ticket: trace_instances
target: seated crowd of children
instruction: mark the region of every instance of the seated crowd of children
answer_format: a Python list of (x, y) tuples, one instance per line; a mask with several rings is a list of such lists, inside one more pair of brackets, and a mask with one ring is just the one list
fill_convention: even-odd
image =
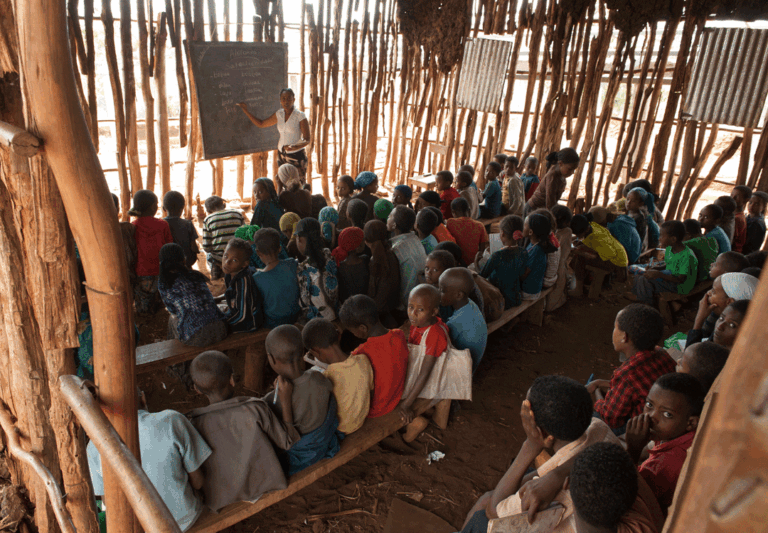
[[(198, 236), (193, 223), (181, 218), (185, 197), (173, 190), (163, 197), (164, 220), (155, 218), (159, 199), (149, 190), (138, 191), (133, 198), (134, 293), (137, 313), (152, 313), (161, 300), (170, 314), (167, 337), (191, 346), (210, 347), (231, 333), (270, 329), (265, 345), (269, 365), (277, 375), (273, 391), (261, 398), (234, 396), (233, 364), (223, 352), (205, 350), (177, 374), (190, 388), (207, 397), (209, 405), (187, 413), (138, 411), (143, 466), (183, 530), (190, 528), (206, 506), (215, 511), (236, 501), (256, 501), (264, 492), (287, 487), (287, 477), (337, 452), (345, 436), (358, 430), (366, 420), (397, 412), (406, 425), (404, 439), (410, 442), (428, 423), (413, 410), (417, 398), (430, 399), (436, 424), (444, 425), (452, 399), (471, 399), (472, 376), (484, 357), (489, 323), (503, 311), (543, 297), (548, 311), (565, 304), (570, 266), (578, 295), (588, 280), (589, 267), (635, 272), (631, 304), (617, 315), (612, 340), (621, 362), (610, 380), (596, 378), (585, 386), (559, 375), (536, 378), (522, 406), (521, 417), (527, 438), (514, 462), (493, 491), (480, 498), (467, 517), (463, 532), (486, 531), (488, 520), (525, 511), (530, 462), (545, 448), (556, 454), (534, 474), (554, 488), (550, 497), (566, 505), (566, 516), (555, 531), (615, 530), (626, 522), (632, 531), (659, 531), (687, 451), (692, 442), (705, 394), (724, 366), (762, 269), (767, 195), (738, 186), (729, 199), (705, 207), (697, 220), (663, 222), (648, 181), (629, 183), (622, 200), (579, 216), (558, 201), (579, 160), (575, 150), (565, 149), (547, 157), (547, 175), (539, 181), (537, 159), (528, 157), (519, 176), (517, 158), (500, 156), (486, 166), (482, 193), (471, 166), (436, 173), (436, 190), (415, 195), (408, 185), (396, 185), (390, 200), (378, 196), (378, 177), (370, 171), (337, 182), (338, 207), (320, 206), (303, 187), (294, 168), (280, 167), (278, 176), (284, 190), (278, 195), (272, 181), (263, 177), (254, 184), (255, 207), (251, 222), (216, 195), (206, 199), (202, 243), (212, 278), (224, 278), (225, 294), (214, 299), (206, 276), (195, 269)], [(651, 305), (661, 292), (689, 293), (698, 282), (714, 280), (700, 304), (693, 329), (663, 343), (663, 318)], [(102, 488), (98, 453), (91, 443), (87, 451), (96, 493)], [(663, 263), (637, 264), (659, 247), (664, 248)], [(489, 234), (488, 219), (502, 216), (497, 234)], [(683, 352), (677, 363), (660, 344)], [(313, 358), (314, 368), (304, 370), (304, 356)], [(175, 482), (157, 484), (166, 476)], [(623, 451), (618, 436), (626, 435)]]

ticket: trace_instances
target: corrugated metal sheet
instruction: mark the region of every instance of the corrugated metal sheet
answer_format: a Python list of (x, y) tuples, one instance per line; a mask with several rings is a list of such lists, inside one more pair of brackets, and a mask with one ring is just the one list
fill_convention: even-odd
[(483, 38), (467, 39), (465, 44), (463, 61), (461, 68), (457, 100), (458, 106), (485, 112), (498, 112), (501, 105), (501, 100), (513, 47), (513, 42), (503, 40)]
[(696, 62), (690, 82), (683, 111), (693, 119), (710, 123), (727, 124), (737, 126), (757, 127), (768, 93), (768, 29), (709, 28), (704, 30)]

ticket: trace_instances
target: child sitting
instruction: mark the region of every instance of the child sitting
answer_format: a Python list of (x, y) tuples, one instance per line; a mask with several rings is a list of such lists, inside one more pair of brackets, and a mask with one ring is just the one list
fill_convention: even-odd
[(758, 278), (744, 273), (727, 273), (719, 276), (714, 280), (712, 288), (700, 301), (693, 328), (687, 333), (686, 346), (709, 339), (714, 335), (715, 327), (718, 319), (725, 309), (732, 303), (739, 300), (751, 300), (757, 287)]
[(369, 413), (371, 398), (371, 393), (374, 389), (374, 378), (373, 369), (367, 356), (363, 354), (348, 355), (341, 350), (339, 332), (333, 324), (325, 319), (316, 318), (309, 321), (302, 330), (302, 338), (304, 346), (317, 360), (328, 365), (323, 374), (333, 385), (333, 393), (337, 403), (338, 431), (348, 435), (361, 427)]
[[(278, 376), (274, 391), (267, 394), (264, 399), (279, 418), (283, 418), (286, 410), (291, 411), (294, 427), (302, 437), (287, 450), (283, 464), (287, 464), (286, 473), (290, 476), (310, 466), (323, 458), (331, 458), (338, 452), (340, 445), (336, 431), (338, 424), (336, 399), (332, 395), (333, 385), (322, 373), (312, 370), (304, 371), (302, 334), (295, 325), (281, 325), (270, 331), (265, 342), (265, 346), (269, 363)], [(280, 388), (284, 382), (292, 383), (292, 393), (289, 401), (284, 401), (280, 394)]]
[(321, 227), (321, 232), (325, 246), (330, 249), (336, 248), (337, 238), (338, 233), (336, 228), (339, 220), (339, 214), (334, 207), (324, 206), (318, 214), (317, 219)]
[[(203, 499), (198, 492), (206, 481), (202, 467), (213, 451), (183, 414), (170, 410), (149, 414), (144, 394), (139, 390), (138, 399), (138, 434), (142, 468), (173, 516), (181, 531), (189, 529), (204, 511)], [(92, 440), (87, 447), (87, 456), (94, 495), (104, 496), (104, 487), (101, 457)]]
[(366, 244), (371, 249), (371, 256), (369, 264), (369, 283), (367, 291), (367, 295), (375, 301), (379, 312), (380, 319), (389, 326), (396, 326), (391, 314), (400, 304), (400, 265), (397, 257), (390, 246), (386, 224), (376, 219), (365, 224), (364, 236)]
[(419, 239), (413, 232), (416, 216), (415, 211), (403, 206), (396, 206), (390, 215), (387, 222), (387, 228), (393, 235), (390, 241), (391, 247), (399, 262), (400, 274), (400, 301), (403, 308), (407, 305), (407, 301), (410, 291), (418, 284), (418, 274), (423, 271), (426, 261), (426, 254), (424, 248)]
[(720, 224), (723, 217), (723, 211), (720, 206), (713, 204), (709, 204), (701, 210), (698, 219), (705, 236), (714, 238), (718, 244), (718, 254), (722, 254), (731, 250), (730, 240), (719, 224)]
[(446, 241), (455, 242), (455, 239), (448, 230), (444, 223), (443, 213), (437, 208), (433, 206), (424, 207), (425, 210), (433, 212), (437, 218), (437, 225), (431, 234), (436, 240), (438, 244)]
[(469, 172), (463, 171), (458, 173), (456, 177), (457, 191), (462, 199), (463, 198), (468, 202), (470, 214), (469, 217), (475, 220), (479, 219), (479, 203), (478, 192), (476, 188), (471, 186), (473, 183), (473, 177)]
[(740, 272), (749, 267), (749, 260), (742, 254), (734, 251), (730, 251), (721, 254), (717, 256), (715, 261), (711, 265), (708, 273), (710, 278), (714, 280), (721, 275), (727, 273), (733, 273)]
[[(456, 258), (452, 253), (446, 250), (434, 250), (427, 258), (424, 274), (425, 282), (435, 287), (439, 287), (439, 279), (444, 271), (457, 266)], [(477, 306), (482, 312), (484, 309), (484, 298), (476, 282), (470, 297), (470, 298)], [(453, 313), (454, 310), (452, 306), (444, 306), (440, 305), (440, 317), (443, 321), (447, 321)]]
[(606, 208), (595, 206), (590, 209), (589, 213), (592, 217), (592, 221), (608, 229), (611, 234), (624, 248), (627, 254), (629, 265), (634, 264), (637, 262), (642, 250), (642, 243), (639, 235), (636, 229), (636, 223), (632, 218), (625, 214), (619, 215), (611, 212)]
[(718, 206), (723, 210), (723, 214), (718, 225), (723, 229), (731, 244), (731, 250), (734, 246), (735, 224), (735, 213), (737, 208), (737, 204), (731, 196), (719, 196), (713, 204)]
[(492, 254), (481, 270), (480, 275), (485, 278), (500, 290), (504, 296), (505, 304), (505, 309), (520, 305), (522, 301), (520, 278), (527, 268), (527, 252), (517, 245), (522, 236), (524, 225), (523, 220), (517, 215), (508, 215), (500, 222), (500, 236), (503, 247)]
[(417, 214), (415, 224), (415, 229), (426, 254), (430, 254), (438, 243), (437, 240), (432, 234), (438, 224), (437, 216), (430, 209), (422, 209)]
[(745, 185), (737, 185), (731, 192), (731, 197), (734, 201), (736, 205), (734, 216), (734, 235), (732, 249), (738, 252), (742, 253), (747, 237), (747, 222), (744, 214), (744, 210), (752, 195), (752, 189)]
[(633, 289), (633, 293), (640, 302), (653, 306), (654, 300), (654, 295), (663, 292), (672, 292), (677, 294), (686, 295), (692, 290), (696, 282), (698, 270), (698, 262), (694, 253), (684, 244), (685, 228), (684, 223), (677, 221), (667, 221), (662, 224), (661, 228), (660, 245), (665, 248), (665, 270), (647, 269), (644, 274), (635, 276)]
[[(591, 444), (602, 442), (619, 443), (617, 439), (602, 421), (592, 418), (592, 408), (591, 399), (584, 386), (568, 377), (552, 375), (536, 378), (527, 393), (521, 407), (520, 415), (526, 438), (512, 464), (492, 491), (485, 493), (470, 511), (461, 533), (486, 533), (489, 520), (521, 513), (521, 498), (519, 490), (523, 483), (523, 479), (529, 467), (544, 449), (554, 449), (554, 455), (536, 470), (540, 477), (563, 464), (570, 462)], [(574, 521), (572, 510), (568, 508), (567, 515), (558, 527), (550, 531), (560, 532), (573, 531)], [(570, 503), (566, 493), (561, 493), (557, 499), (564, 505)]]
[(635, 187), (628, 192), (626, 199), (626, 213), (635, 220), (638, 233), (641, 239), (645, 244), (644, 248), (653, 249), (658, 246), (658, 240), (660, 236), (660, 230), (653, 218), (654, 198), (653, 194), (641, 187)]
[(223, 340), (227, 335), (227, 326), (221, 313), (215, 303), (207, 284), (208, 278), (198, 271), (187, 269), (183, 249), (177, 244), (171, 243), (163, 246), (159, 252), (160, 271), (158, 285), (160, 295), (170, 315), (168, 325), (168, 339), (178, 339), (188, 346), (204, 347)]
[(543, 286), (543, 283), (547, 268), (547, 255), (554, 252), (557, 248), (550, 242), (551, 224), (549, 217), (539, 214), (531, 214), (524, 220), (523, 238), (529, 239), (530, 243), (526, 249), (527, 255), (526, 268), (521, 277), (522, 283), (522, 300), (534, 300), (538, 298)]
[(386, 223), (386, 221), (389, 215), (394, 208), (394, 204), (387, 199), (381, 198), (375, 202), (374, 207), (374, 219), (379, 220)]
[(479, 207), (479, 215), (481, 219), (491, 219), (499, 216), (501, 211), (501, 189), (497, 177), (503, 168), (497, 162), (493, 161), (487, 165), (485, 173), (486, 186), (483, 192), (484, 201)]
[(394, 206), (401, 205), (414, 209), (411, 203), (411, 199), (413, 194), (413, 190), (407, 185), (396, 185), (393, 191), (392, 202)]
[(714, 329), (712, 337), (712, 341), (730, 350), (735, 343), (739, 329), (748, 309), (750, 300), (737, 300), (728, 305), (719, 316)]
[(194, 224), (189, 220), (181, 218), (185, 205), (185, 199), (183, 195), (177, 191), (169, 191), (164, 195), (162, 208), (167, 215), (164, 219), (169, 225), (173, 241), (181, 246), (184, 251), (186, 259), (186, 266), (191, 269), (198, 260), (199, 249), (197, 244), (198, 234)]
[(527, 202), (538, 188), (540, 181), (537, 172), (538, 172), (539, 160), (535, 157), (531, 156), (526, 159), (523, 174), (520, 178), (524, 187), (525, 201)]
[(365, 295), (357, 295), (348, 299), (342, 306), (339, 313), (340, 320), (345, 329), (364, 341), (359, 347), (352, 352), (352, 356), (362, 354), (367, 355), (374, 372), (374, 385), (368, 417), (373, 418), (385, 415), (394, 410), (402, 397), (409, 358), (408, 346), (404, 333), (399, 329), (388, 330), (379, 321), (377, 303)]
[(470, 214), (469, 205), (464, 198), (457, 198), (452, 202), (451, 207), (453, 211), (453, 218), (447, 221), (447, 228), (462, 250), (462, 259), (465, 265), (472, 265), (478, 257), (482, 257), (483, 252), (489, 245), (489, 238), (486, 230), (483, 224), (477, 220), (471, 219)]
[(697, 219), (688, 219), (683, 222), (685, 229), (684, 243), (695, 253), (697, 260), (697, 281), (703, 281), (709, 278), (709, 272), (712, 265), (716, 260), (718, 255), (718, 242), (712, 237), (702, 237), (701, 226)]
[(278, 169), (278, 179), (282, 187), (282, 191), (279, 191), (278, 201), (285, 212), (292, 212), (297, 214), (302, 218), (308, 217), (312, 216), (313, 206), (312, 195), (310, 191), (303, 188), (303, 178), (298, 168), (290, 163), (284, 163)]
[(435, 183), (436, 189), (439, 193), (442, 202), (440, 206), (444, 220), (452, 219), (451, 202), (455, 199), (459, 197), (458, 191), (453, 187), (454, 177), (452, 173), (447, 170), (437, 172), (435, 179)]
[(502, 205), (505, 207), (507, 214), (522, 216), (525, 203), (525, 194), (524, 185), (517, 171), (519, 164), (519, 160), (514, 156), (509, 156), (505, 158), (503, 174), (504, 178), (502, 184)]
[(225, 275), (226, 290), (225, 295), (227, 306), (225, 317), (231, 332), (245, 332), (254, 331), (260, 327), (263, 321), (263, 317), (261, 296), (253, 278), (254, 268), (250, 266), (251, 246), (248, 242), (238, 238), (234, 238), (229, 241), (222, 257), (222, 270)]
[(442, 205), (442, 200), (439, 193), (435, 191), (430, 190), (426, 190), (421, 193), (414, 203), (414, 208), (417, 213), (423, 209), (429, 207), (433, 207), (439, 210)]
[(363, 229), (365, 224), (370, 218), (368, 217), (369, 211), (369, 206), (365, 201), (354, 196), (349, 202), (347, 206), (347, 217), (352, 226)]
[(614, 349), (620, 354), (619, 358), (622, 363), (613, 373), (610, 381), (598, 379), (589, 383), (586, 388), (595, 398), (594, 409), (597, 415), (618, 434), (623, 433), (626, 422), (631, 418), (641, 413), (648, 392), (656, 379), (662, 375), (674, 371), (676, 363), (666, 352), (655, 348), (663, 336), (664, 322), (660, 313), (654, 308), (640, 304), (631, 304), (617, 314), (612, 339)]
[(253, 246), (258, 256), (266, 267), (253, 273), (253, 279), (262, 299), (264, 319), (264, 326), (269, 329), (285, 324), (291, 324), (296, 321), (301, 310), (299, 304), (300, 294), (297, 271), (298, 263), (293, 259), (279, 259), (280, 245), (279, 233), (270, 227), (256, 232), (253, 241)]
[(130, 216), (138, 217), (133, 222), (135, 229), (134, 237), (137, 253), (135, 272), (137, 278), (134, 288), (134, 297), (137, 312), (141, 314), (154, 313), (157, 307), (158, 277), (160, 267), (158, 258), (160, 250), (164, 245), (173, 242), (169, 224), (165, 221), (154, 218), (158, 207), (158, 197), (150, 190), (139, 190), (134, 194), (132, 207), (128, 212)]
[(278, 230), (280, 219), (284, 213), (284, 208), (279, 204), (277, 193), (271, 180), (267, 178), (258, 178), (253, 185), (253, 192), (256, 202), (250, 224), (259, 226), (259, 228), (272, 228)]
[(339, 214), (339, 221), (337, 225), (338, 232), (352, 225), (352, 223), (347, 214), (348, 205), (352, 198), (352, 195), (354, 191), (354, 181), (350, 175), (343, 175), (337, 180), (336, 189), (338, 200), (337, 210)]
[[(262, 399), (242, 396), (234, 397), (234, 373), (230, 359), (219, 351), (208, 351), (200, 354), (192, 361), (190, 369), (195, 390), (208, 398), (209, 406), (192, 410), (187, 416), (214, 452), (203, 465), (204, 480), (202, 490), (205, 497), (205, 504), (214, 512), (231, 503), (241, 501), (255, 501), (265, 492), (287, 488), (286, 478), (273, 446), (284, 450), (290, 448), (300, 437), (294, 427), (291, 409), (282, 409), (282, 420), (276, 417), (266, 401)], [(293, 384), (279, 375), (277, 381), (278, 395), (283, 405), (291, 406)]]
[(288, 212), (280, 218), (281, 246), (284, 247), (289, 257), (293, 258), (299, 261), (303, 261), (304, 257), (299, 252), (296, 244), (297, 238), (295, 234), (295, 227), (301, 219), (296, 213)]
[(692, 375), (697, 379), (702, 386), (703, 393), (706, 395), (724, 367), (730, 353), (730, 349), (714, 342), (708, 341), (704, 341), (692, 345), (688, 347), (683, 351), (682, 355), (677, 364), (676, 371), (680, 373), (684, 373)]
[(338, 246), (331, 252), (338, 269), (339, 293), (339, 302), (343, 303), (348, 298), (356, 294), (367, 294), (369, 285), (369, 270), (368, 263), (361, 257), (365, 248), (364, 231), (356, 227), (350, 227), (342, 231), (338, 239)]
[(379, 198), (376, 194), (378, 190), (378, 178), (375, 173), (368, 171), (364, 171), (359, 174), (355, 180), (354, 185), (355, 189), (360, 191), (354, 198), (362, 200), (368, 205), (368, 210), (365, 222), (372, 220), (374, 215), (374, 204)]
[(746, 217), (746, 240), (742, 252), (746, 255), (760, 250), (765, 239), (766, 232), (765, 213), (768, 206), (768, 194), (761, 191), (757, 191), (752, 194), (747, 205), (748, 213)]
[(539, 208), (530, 212), (529, 216), (535, 214), (541, 214), (549, 219), (551, 230), (548, 236), (550, 242), (555, 249), (547, 254), (547, 263), (544, 278), (542, 284), (542, 288), (548, 288), (552, 286), (556, 283), (560, 258), (560, 245), (554, 233), (556, 226), (556, 221), (553, 215), (549, 209)]
[(614, 533), (623, 532), (652, 533), (662, 529), (656, 524), (663, 524), (663, 517), (654, 513), (659, 507), (653, 495), (646, 496), (646, 486), (641, 490), (636, 467), (627, 452), (618, 444), (603, 442), (594, 444), (579, 454), (574, 461), (569, 478), (569, 491), (574, 510), (575, 532), (580, 533), (596, 533), (601, 532)]
[(557, 229), (555, 235), (560, 245), (560, 254), (557, 273), (557, 280), (551, 293), (547, 296), (546, 311), (552, 311), (557, 309), (566, 303), (566, 287), (568, 280), (567, 266), (569, 257), (572, 250), (572, 232), (570, 225), (573, 216), (571, 211), (567, 206), (560, 204), (556, 204), (550, 210), (555, 219)]
[(704, 396), (701, 385), (695, 377), (684, 373), (669, 373), (658, 378), (648, 393), (643, 412), (628, 422), (626, 439), (628, 451), (635, 463), (639, 462), (641, 452), (652, 439), (656, 445), (650, 450), (649, 457), (639, 466), (638, 471), (654, 492), (661, 507), (665, 510), (671, 505), (680, 472), (693, 441), (704, 401)]
[(594, 222), (589, 221), (589, 216), (575, 215), (571, 222), (571, 228), (576, 237), (582, 240), (581, 244), (573, 250), (574, 259), (572, 265), (577, 282), (577, 286), (573, 293), (581, 296), (587, 272), (586, 266), (590, 265), (605, 270), (613, 271), (616, 267), (625, 269), (629, 263), (626, 250), (610, 233), (607, 229)]
[(329, 320), (335, 320), (338, 303), (338, 277), (337, 265), (332, 256), (331, 251), (325, 248), (320, 231), (320, 224), (316, 219), (304, 218), (297, 224), (295, 232), (297, 236), (297, 247), (299, 252), (307, 258), (299, 264), (297, 271), (300, 290), (300, 304), (305, 321), (320, 316)]
[(212, 280), (221, 279), (224, 275), (221, 269), (221, 261), (224, 250), (237, 229), (246, 223), (241, 212), (231, 209), (227, 209), (224, 200), (218, 196), (212, 196), (205, 200), (205, 209), (208, 214), (204, 221), (202, 247), (207, 254), (207, 258)]
[(473, 362), (473, 374), (477, 368), (484, 355), (488, 334), (487, 327), (482, 313), (478, 307), (469, 297), (475, 285), (472, 275), (468, 269), (459, 267), (454, 267), (443, 272), (440, 276), (438, 285), (441, 296), (441, 305), (452, 307), (454, 311), (446, 323), (448, 327), (452, 344), (460, 350), (469, 349)]

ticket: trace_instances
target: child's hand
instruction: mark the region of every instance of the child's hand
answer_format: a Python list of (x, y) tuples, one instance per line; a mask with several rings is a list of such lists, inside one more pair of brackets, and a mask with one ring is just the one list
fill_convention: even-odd
[(651, 421), (649, 415), (645, 414), (641, 414), (629, 420), (627, 424), (626, 437), (627, 449), (635, 462), (637, 462), (641, 451), (650, 440), (650, 433)]
[(600, 388), (601, 389), (608, 390), (610, 387), (610, 381), (603, 379), (598, 379), (592, 381), (586, 386), (587, 390), (590, 394), (594, 393), (596, 389)]
[(530, 402), (527, 399), (522, 402), (521, 411), (521, 422), (527, 438), (532, 443), (538, 448), (543, 449), (546, 447), (545, 441), (546, 439), (541, 430), (536, 424), (535, 417), (532, 411)]
[(277, 394), (281, 405), (291, 405), (292, 394), (294, 386), (291, 380), (287, 379), (282, 376), (278, 376), (275, 383), (275, 386), (277, 390)]
[(535, 519), (538, 512), (547, 509), (564, 487), (566, 482), (554, 470), (541, 477), (537, 477), (525, 483), (518, 492), (522, 512), (527, 512), (528, 519), (528, 523), (532, 524)]
[(399, 411), (401, 419), (405, 424), (410, 424), (415, 417), (414, 412), (410, 408), (405, 406), (401, 404), (399, 408)]

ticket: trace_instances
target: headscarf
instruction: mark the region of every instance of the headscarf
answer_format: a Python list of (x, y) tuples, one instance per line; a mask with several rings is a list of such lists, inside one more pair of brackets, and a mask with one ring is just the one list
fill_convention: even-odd
[(364, 232), (362, 229), (355, 227), (347, 227), (339, 234), (337, 247), (331, 252), (338, 266), (343, 261), (348, 257), (349, 252), (356, 250), (365, 241)]
[(602, 226), (606, 226), (607, 222), (607, 218), (609, 210), (603, 207), (598, 206), (594, 206), (588, 211), (592, 216), (592, 220)]
[(318, 220), (321, 224), (324, 222), (330, 222), (334, 224), (334, 225), (338, 224), (339, 219), (339, 215), (338, 211), (334, 208), (330, 206), (326, 206), (321, 209), (318, 216)]
[(301, 219), (298, 214), (291, 212), (287, 212), (283, 214), (279, 221), (279, 227), (282, 232), (286, 231), (291, 230), (292, 233), (295, 232), (295, 226)]
[(737, 300), (751, 300), (756, 290), (759, 281), (756, 277), (743, 273), (727, 273), (721, 275), (719, 278), (724, 291), (728, 297)]
[(336, 226), (333, 222), (327, 221), (321, 223), (321, 234), (326, 243), (329, 247), (333, 245), (334, 234)]
[(655, 206), (654, 195), (642, 187), (635, 187), (628, 192), (633, 193), (639, 194), (650, 215), (652, 216), (655, 210)]
[(249, 242), (253, 242), (253, 237), (258, 230), (261, 229), (258, 225), (245, 225), (238, 228), (235, 232), (234, 237), (242, 239)]
[(300, 185), (300, 176), (298, 168), (288, 163), (287, 163), (280, 166), (278, 170), (278, 177), (280, 181), (289, 191), (296, 190)]
[(390, 201), (386, 199), (378, 199), (374, 204), (374, 217), (380, 220), (386, 221), (389, 215), (394, 208), (394, 204)]
[(270, 198), (269, 201), (274, 203), (278, 206), (280, 206), (277, 193), (272, 180), (266, 177), (262, 177), (257, 179), (254, 183), (254, 188), (258, 184), (263, 185), (268, 193)]
[(370, 171), (364, 171), (359, 174), (355, 180), (354, 185), (355, 189), (360, 190), (364, 189), (372, 183), (378, 179), (377, 175)]

